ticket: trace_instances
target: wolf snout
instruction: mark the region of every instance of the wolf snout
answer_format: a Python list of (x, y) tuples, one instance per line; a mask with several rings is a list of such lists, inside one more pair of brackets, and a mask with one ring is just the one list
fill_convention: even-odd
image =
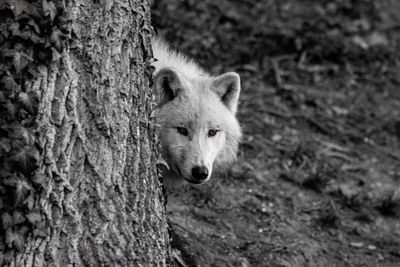
[(196, 167), (192, 168), (192, 174), (193, 178), (194, 178), (200, 183), (206, 180), (208, 176), (209, 172), (207, 167), (205, 166), (194, 166)]

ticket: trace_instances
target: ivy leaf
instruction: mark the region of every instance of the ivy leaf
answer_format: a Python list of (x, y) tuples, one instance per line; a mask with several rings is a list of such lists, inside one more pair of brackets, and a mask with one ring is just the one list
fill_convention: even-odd
[(15, 121), (17, 112), (17, 110), (14, 104), (10, 101), (8, 100), (5, 106), (7, 112), (7, 116), (8, 120)]
[(9, 36), (8, 27), (7, 28), (8, 24), (7, 21), (4, 21), (4, 22), (0, 24), (0, 32), (4, 37), (6, 40)]
[(59, 21), (64, 24), (64, 23), (71, 22), (75, 20), (75, 18), (72, 12), (70, 11), (66, 11), (60, 18), (59, 16)]
[(15, 23), (11, 23), (8, 28), (8, 29), (12, 34), (13, 35), (18, 35), (19, 33), (19, 23), (17, 22), (13, 22)]
[[(22, 147), (17, 147), (13, 149), (10, 153), (9, 161), (16, 170), (21, 172), (26, 175), (29, 175), (36, 169), (38, 160), (39, 160), (39, 153), (37, 149), (33, 146), (24, 146)], [(13, 145), (14, 147), (14, 142)]]
[(13, 63), (14, 69), (15, 69), (17, 74), (20, 74), (22, 69), (24, 69), (28, 64), (29, 63), (27, 59), (22, 56), (20, 52), (16, 52), (14, 55), (13, 59)]
[(45, 174), (43, 174), (36, 172), (34, 176), (32, 178), (32, 182), (36, 185), (43, 187), (45, 187), (45, 183), (47, 180), (47, 178)]
[(25, 225), (24, 225), (18, 229), (17, 232), (22, 236), (24, 236), (29, 232), (30, 228), (29, 228)]
[(29, 192), (32, 189), (30, 185), (23, 179), (15, 175), (13, 175), (8, 177), (3, 181), (4, 185), (11, 187), (10, 193), (11, 193), (13, 198), (9, 199), (14, 207), (17, 206), (25, 200)]
[(33, 234), (36, 238), (36, 236), (41, 237), (47, 237), (48, 235), (48, 230), (46, 226), (46, 224), (44, 220), (40, 220), (42, 221), (36, 223), (35, 228), (36, 228), (33, 232)]
[(35, 137), (33, 131), (28, 128), (24, 127), (20, 124), (18, 123), (14, 123), (8, 127), (12, 132), (12, 136), (8, 136), (15, 140), (20, 140), (24, 143), (22, 144), (18, 143), (20, 142), (12, 141), (12, 144), (13, 148), (18, 149), (22, 146), (25, 145), (31, 146), (33, 145), (35, 141)]
[(1, 55), (4, 57), (14, 57), (14, 56), (17, 51), (18, 50), (12, 49), (3, 48), (1, 51)]
[(30, 210), (33, 208), (34, 204), (34, 198), (32, 192), (31, 192), (29, 196), (24, 200), (23, 204), (25, 204), (29, 211)]
[(14, 210), (13, 214), (12, 218), (13, 216), (13, 224), (15, 225), (25, 222), (26, 220), (22, 213), (20, 211)]
[(33, 236), (36, 237), (40, 237), (44, 238), (48, 236), (47, 232), (44, 230), (35, 229), (33, 232)]
[(4, 230), (5, 230), (12, 227), (13, 223), (12, 221), (12, 217), (10, 216), (8, 212), (3, 212), (3, 215), (1, 216), (2, 222), (2, 226)]
[(41, 19), (41, 15), (39, 11), (38, 10), (38, 5), (34, 4), (36, 3), (32, 3), (26, 7), (23, 12), (29, 15), (29, 17), (30, 17), (38, 21)]
[(7, 102), (6, 96), (5, 96), (3, 91), (0, 91), (0, 106), (4, 106)]
[(31, 30), (26, 30), (16, 35), (17, 36), (18, 36), (25, 40), (29, 40), (36, 44), (40, 43), (41, 42), (45, 39), (41, 38), (40, 37), (40, 36), (33, 31)]
[(26, 216), (29, 222), (33, 224), (35, 224), (40, 221), (42, 220), (42, 218), (39, 210), (35, 209), (35, 210), (30, 211)]
[(38, 25), (34, 20), (30, 19), (27, 24), (32, 27), (35, 31), (36, 33), (40, 35), (41, 31), (40, 32), (40, 27)]
[(53, 21), (57, 13), (57, 10), (55, 5), (54, 2), (49, 1), (45, 0), (42, 1), (42, 5), (43, 15), (46, 17), (50, 17), (50, 20)]
[(14, 233), (13, 242), (13, 244), (17, 251), (21, 252), (23, 250), (25, 243), (24, 236), (16, 233)]
[(30, 17), (29, 15), (24, 12), (19, 14), (15, 17), (15, 20), (19, 22), (23, 25), (26, 24), (26, 21), (29, 21)]
[(8, 76), (4, 76), (1, 80), (1, 82), (6, 90), (6, 91), (11, 92), (15, 92), (18, 86), (18, 85), (12, 77), (7, 75)]
[(6, 245), (10, 248), (14, 247), (15, 248), (19, 251), (22, 251), (25, 245), (25, 239), (24, 237), (29, 230), (29, 228), (25, 226), (23, 226), (16, 232), (12, 231), (11, 227), (7, 229), (5, 235), (5, 239)]
[(20, 92), (18, 97), (18, 101), (27, 112), (33, 115), (35, 115), (37, 111), (39, 103), (39, 101), (38, 97), (36, 93), (32, 91), (31, 91), (27, 93), (23, 92)]
[(36, 65), (32, 65), (32, 63), (28, 68), (28, 72), (31, 76), (32, 74), (32, 77), (36, 78), (39, 77), (40, 73)]
[(55, 62), (53, 61), (58, 61), (62, 56), (54, 47), (51, 48), (52, 54), (52, 61)]
[(59, 30), (55, 27), (53, 27), (53, 30), (50, 36), (50, 42), (54, 44), (55, 48), (59, 51), (63, 50), (62, 49), (62, 45), (61, 38), (65, 37), (64, 36), (64, 34)]
[(11, 248), (12, 248), (12, 246), (14, 239), (14, 232), (13, 234), (12, 228), (8, 228), (5, 232), (6, 232), (5, 235), (5, 241), (8, 247)]
[(2, 156), (9, 152), (11, 149), (11, 144), (9, 139), (2, 137), (4, 138), (0, 138), (0, 156)]

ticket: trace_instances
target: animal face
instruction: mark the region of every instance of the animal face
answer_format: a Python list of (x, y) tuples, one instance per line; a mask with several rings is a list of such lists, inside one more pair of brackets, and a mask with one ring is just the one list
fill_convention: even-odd
[(159, 97), (159, 106), (156, 112), (156, 119), (160, 127), (160, 137), (162, 149), (162, 154), (171, 169), (189, 182), (200, 184), (209, 180), (215, 166), (220, 166), (234, 160), (241, 133), (235, 115), (240, 88), (238, 75), (233, 73), (224, 74), (216, 78), (206, 77), (187, 78), (182, 76), (178, 71), (169, 68), (160, 70), (154, 80), (154, 87)]

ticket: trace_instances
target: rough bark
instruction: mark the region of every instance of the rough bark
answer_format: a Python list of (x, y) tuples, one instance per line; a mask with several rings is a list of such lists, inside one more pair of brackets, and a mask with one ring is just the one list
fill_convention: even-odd
[[(149, 85), (149, 62), (151, 58), (150, 37), (150, 6), (148, 1), (137, 0), (123, 1), (65, 1), (64, 6), (68, 35), (60, 46), (50, 32), (47, 37), (53, 45), (53, 57), (49, 64), (36, 63), (37, 75), (29, 78), (16, 80), (24, 84), (20, 90), (24, 93), (35, 92), (39, 100), (33, 129), (36, 138), (35, 145), (39, 154), (34, 172), (26, 174), (23, 178), (31, 189), (23, 197), (32, 199), (30, 207), (19, 208), (25, 218), (31, 210), (36, 211), (34, 220), (30, 220), (22, 234), (23, 245), (19, 247), (4, 237), (0, 249), (4, 262), (11, 260), (8, 266), (166, 266), (171, 261), (165, 209), (155, 164), (157, 154), (152, 120), (150, 116), (152, 108), (152, 94)], [(42, 11), (53, 23), (61, 12), (59, 5), (54, 20), (50, 19), (54, 14)], [(12, 215), (13, 209), (4, 205), (2, 213)], [(15, 220), (9, 228), (15, 232), (20, 228)], [(54, 58), (54, 47), (60, 50), (61, 58)], [(6, 233), (6, 226), (2, 225), (1, 232)], [(54, 25), (50, 22), (50, 29), (54, 29)]]

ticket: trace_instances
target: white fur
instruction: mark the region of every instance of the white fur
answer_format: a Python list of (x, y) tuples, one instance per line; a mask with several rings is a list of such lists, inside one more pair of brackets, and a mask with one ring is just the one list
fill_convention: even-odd
[[(240, 77), (235, 73), (228, 73), (215, 77), (208, 74), (192, 60), (175, 51), (171, 50), (166, 43), (159, 38), (155, 38), (153, 42), (153, 53), (157, 61), (153, 64), (156, 69), (153, 88), (158, 97), (160, 104), (155, 113), (157, 122), (160, 126), (159, 134), (162, 148), (162, 154), (171, 169), (190, 182), (197, 183), (192, 174), (192, 169), (196, 166), (206, 166), (209, 172), (206, 181), (210, 178), (213, 168), (223, 166), (235, 160), (239, 141), (241, 137), (241, 132), (239, 124), (235, 116), (240, 89)], [(188, 132), (187, 136), (181, 134), (177, 131), (177, 127), (184, 127)], [(219, 130), (215, 136), (208, 136), (210, 128)]]
[(202, 68), (191, 59), (180, 53), (170, 48), (168, 44), (160, 37), (154, 37), (152, 44), (154, 57), (157, 61), (153, 65), (156, 69), (154, 75), (156, 75), (158, 71), (164, 68), (171, 67), (179, 70), (181, 74), (187, 77), (193, 77), (195, 78), (199, 76), (209, 76), (209, 74), (205, 72)]

